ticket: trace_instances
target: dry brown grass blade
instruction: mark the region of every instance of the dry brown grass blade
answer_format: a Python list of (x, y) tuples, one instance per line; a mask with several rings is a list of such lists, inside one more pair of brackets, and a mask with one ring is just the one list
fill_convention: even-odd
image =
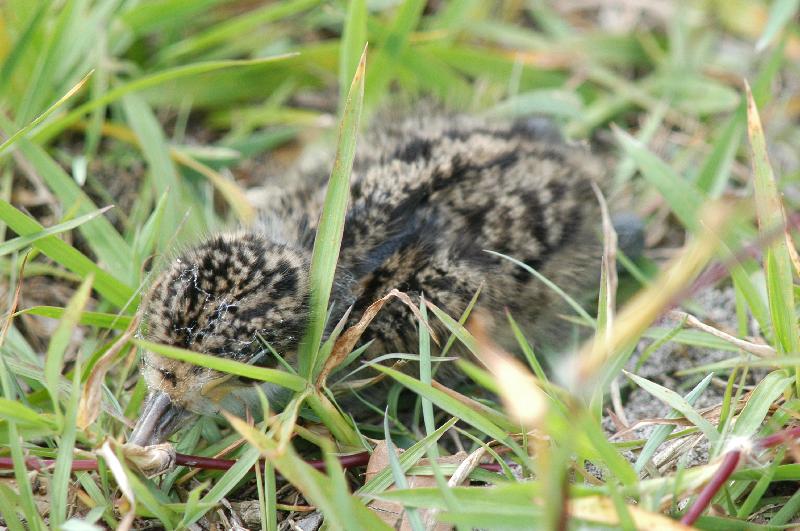
[(475, 339), (478, 346), (477, 354), (480, 360), (501, 384), (499, 387), (500, 395), (506, 410), (513, 419), (527, 428), (539, 427), (548, 407), (548, 397), (541, 389), (537, 380), (521, 362), (495, 344), (488, 333), (488, 322), (490, 318), (483, 312), (477, 311), (472, 314), (467, 327), (469, 331)]
[(795, 275), (800, 277), (800, 256), (794, 244), (794, 242), (789, 231), (789, 226), (787, 223), (786, 236), (785, 234), (786, 239), (787, 247), (791, 261), (795, 271)]
[(128, 509), (117, 527), (117, 531), (127, 531), (131, 529), (135, 516), (135, 499), (132, 488), (122, 465), (110, 445), (107, 439), (96, 453), (103, 457), (127, 503)]
[(143, 447), (133, 444), (127, 444), (122, 447), (123, 454), (128, 461), (146, 477), (151, 478), (171, 470), (176, 465), (176, 451), (174, 447), (170, 442)]
[(5, 340), (5, 338), (12, 323), (19, 301), (22, 285), (22, 280), (24, 277), (24, 271), (30, 254), (30, 250), (24, 257), (20, 266), (17, 283), (12, 301), (6, 318), (0, 331), (0, 346), (2, 346)]
[[(616, 259), (618, 247), (618, 238), (612, 222), (605, 197), (597, 184), (592, 182), (592, 187), (600, 206), (603, 231), (603, 251), (601, 259), (601, 289), (599, 305), (604, 305), (604, 310), (598, 317), (599, 330), (596, 336), (596, 341), (607, 341), (610, 336), (610, 331), (612, 327), (616, 311), (616, 298), (618, 282)], [(622, 403), (619, 378), (615, 378), (611, 381), (610, 388), (611, 401), (614, 411), (614, 415), (622, 425), (627, 427), (630, 423)]]
[[(356, 380), (347, 379), (346, 381), (340, 382), (331, 387), (331, 391), (336, 395), (352, 391), (357, 391), (374, 385), (388, 378), (388, 375), (384, 373), (380, 373), (375, 376)], [(399, 360), (392, 364), (391, 368), (395, 370), (402, 371), (402, 368), (407, 364), (407, 360)]]
[(138, 314), (131, 322), (129, 326), (125, 331), (96, 363), (92, 369), (83, 388), (77, 414), (76, 424), (80, 429), (84, 430), (92, 424), (98, 417), (102, 409), (102, 386), (108, 371), (115, 362), (117, 354), (135, 333), (138, 327), (139, 319)]
[[(569, 514), (573, 517), (611, 526), (615, 526), (621, 523), (614, 503), (611, 499), (599, 496), (590, 496), (569, 500)], [(659, 529), (673, 531), (686, 531), (694, 528), (684, 525), (664, 515), (650, 512), (632, 505), (626, 505), (627, 509), (637, 529)]]
[[(404, 507), (400, 503), (382, 500), (373, 500), (368, 505), (382, 520), (394, 528), (404, 531), (411, 531), (412, 528)], [(382, 440), (377, 442), (367, 465), (366, 476), (366, 482), (370, 481), (376, 475), (390, 466), (388, 448), (386, 442)], [(436, 481), (434, 477), (429, 475), (425, 476), (406, 474), (408, 488), (436, 487)], [(432, 509), (419, 511), (424, 521), (429, 524), (426, 529), (436, 531), (446, 531), (452, 528), (449, 524), (435, 523), (436, 511)], [(441, 457), (435, 462), (445, 465), (458, 465), (457, 472), (468, 458), (466, 452), (460, 452), (454, 455)], [(422, 459), (416, 465), (421, 466), (429, 466), (431, 462), (427, 459)], [(395, 449), (398, 455), (403, 451)], [(394, 490), (394, 484), (387, 490)]]
[[(346, 357), (353, 349), (367, 327), (389, 299), (396, 298), (408, 306), (421, 323), (426, 323), (417, 307), (408, 295), (393, 288), (388, 294), (375, 301), (366, 309), (357, 323), (343, 332), (334, 344), (331, 354), (326, 361), (317, 380), (317, 389), (325, 386), (328, 376)], [(438, 337), (429, 325), (427, 327), (434, 342), (439, 345)]]
[(431, 385), (434, 388), (444, 393), (457, 400), (471, 409), (482, 415), (489, 416), (490, 418), (494, 418), (499, 414), (495, 411), (491, 410), (491, 408), (456, 391), (447, 387), (435, 380), (432, 380)]
[(583, 390), (610, 358), (639, 337), (664, 311), (671, 308), (713, 257), (720, 241), (720, 236), (734, 212), (732, 206), (721, 202), (716, 202), (705, 207), (701, 217), (704, 229), (698, 237), (690, 242), (680, 254), (667, 266), (658, 279), (632, 299), (619, 314), (605, 341), (591, 340), (585, 344), (579, 355), (574, 388)]
[(773, 358), (777, 356), (776, 350), (769, 345), (757, 343), (740, 339), (733, 336), (704, 323), (694, 316), (685, 312), (674, 310), (669, 315), (679, 320), (683, 320), (688, 326), (705, 332), (723, 340), (745, 351), (762, 358)]
[(605, 281), (606, 303), (606, 323), (599, 323), (608, 332), (613, 324), (613, 320), (616, 309), (616, 296), (618, 281), (616, 262), (616, 258), (618, 247), (618, 238), (611, 219), (606, 201), (601, 191), (595, 182), (591, 182), (593, 189), (601, 209), (603, 233), (603, 252), (601, 265), (602, 271), (602, 277)]

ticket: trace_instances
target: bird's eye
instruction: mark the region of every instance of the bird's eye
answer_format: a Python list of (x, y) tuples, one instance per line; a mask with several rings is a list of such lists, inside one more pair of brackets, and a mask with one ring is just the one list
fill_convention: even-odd
[(174, 386), (177, 384), (177, 378), (174, 372), (167, 369), (160, 368), (159, 371), (164, 379), (167, 380)]

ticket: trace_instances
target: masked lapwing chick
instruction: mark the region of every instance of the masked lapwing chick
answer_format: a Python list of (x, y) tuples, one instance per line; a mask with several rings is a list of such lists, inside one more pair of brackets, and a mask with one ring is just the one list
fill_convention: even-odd
[[(407, 120), (373, 132), (362, 141), (351, 179), (351, 193), (332, 296), (331, 326), (350, 308), (349, 323), (355, 323), (371, 303), (396, 288), (414, 297), (422, 295), (451, 315), (459, 316), (480, 287), (481, 312), (495, 315), (493, 339), (514, 349), (503, 310), (508, 309), (534, 342), (569, 343), (571, 327), (560, 325), (557, 316), (565, 310), (562, 299), (528, 272), (487, 249), (527, 263), (573, 296), (589, 293), (599, 280), (600, 220), (598, 205), (591, 183), (601, 179), (603, 163), (582, 148), (566, 145), (527, 123), (487, 123), (478, 120), (450, 117)], [(276, 357), (264, 348), (265, 341), (292, 365), (308, 319), (310, 260), (324, 185), (311, 183), (269, 198), (256, 228), (212, 237), (176, 258), (157, 277), (142, 305), (143, 335), (149, 340), (256, 365), (276, 366)], [(162, 442), (196, 415), (215, 414), (223, 410), (239, 415), (260, 409), (252, 382), (144, 352), (141, 368), (150, 393), (129, 442), (144, 446)], [(417, 319), (405, 305), (396, 302), (387, 304), (364, 333), (361, 342), (372, 341), (364, 356), (369, 359), (390, 352), (415, 352), (418, 344)], [(279, 396), (281, 390), (271, 385), (262, 386), (270, 398)]]

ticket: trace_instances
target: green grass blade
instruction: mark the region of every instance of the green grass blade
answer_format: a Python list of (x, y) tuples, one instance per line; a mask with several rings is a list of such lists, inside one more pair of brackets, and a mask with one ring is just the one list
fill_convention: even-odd
[[(766, 252), (765, 267), (770, 312), (778, 346), (783, 353), (800, 351), (800, 340), (795, 308), (792, 269), (787, 241), (782, 236), (774, 239)], [(752, 93), (747, 85), (748, 134), (752, 151), (752, 158), (756, 206), (759, 228), (762, 236), (768, 237), (772, 231), (784, 227), (786, 222), (782, 200), (769, 159), (763, 129)], [(800, 373), (798, 373), (798, 385), (800, 388)]]
[(798, 489), (783, 505), (780, 509), (768, 522), (769, 525), (768, 529), (773, 529), (777, 526), (782, 526), (789, 522), (800, 510), (800, 489)]
[(367, 36), (367, 12), (365, 0), (349, 0), (340, 47), (339, 58), (339, 70), (340, 114), (343, 110), (347, 99), (348, 89), (358, 67), (360, 56), (366, 44)]
[(479, 430), (497, 441), (506, 442), (510, 440), (508, 434), (488, 418), (475, 411), (453, 397), (435, 388), (424, 384), (418, 380), (393, 369), (375, 364), (374, 368), (389, 375), (397, 381), (417, 394), (425, 397), (442, 409)]
[(518, 344), (530, 366), (538, 378), (544, 382), (550, 382), (544, 370), (536, 356), (534, 351), (527, 339), (513, 317), (510, 312), (506, 312), (507, 317), (513, 333)]
[(226, 373), (272, 383), (285, 387), (294, 391), (300, 391), (306, 388), (306, 379), (279, 370), (255, 366), (215, 356), (198, 353), (175, 347), (159, 344), (137, 339), (133, 342), (140, 347), (151, 351), (159, 355)]
[(157, 86), (170, 81), (229, 68), (258, 66), (285, 59), (294, 54), (287, 54), (250, 60), (232, 60), (200, 62), (176, 67), (152, 73), (122, 84), (106, 92), (100, 97), (90, 101), (80, 106), (66, 115), (41, 126), (34, 133), (32, 139), (38, 142), (46, 142), (68, 127), (74, 124), (84, 116), (96, 109), (118, 100), (128, 94)]
[[(64, 171), (44, 149), (21, 137), (18, 141), (18, 150), (43, 179), (64, 205), (74, 205), (78, 214), (88, 214), (98, 209), (89, 197), (78, 185), (73, 178)], [(121, 277), (128, 278), (128, 272), (133, 265), (132, 256), (129, 246), (114, 228), (110, 221), (103, 217), (98, 217), (92, 221), (81, 226), (79, 230), (86, 238), (88, 245), (111, 270), (125, 272)], [(0, 128), (7, 132), (11, 124), (0, 115)]]
[(60, 416), (59, 397), (59, 387), (63, 365), (64, 356), (69, 345), (75, 328), (78, 323), (81, 314), (89, 299), (94, 278), (89, 274), (84, 280), (71, 298), (64, 311), (62, 319), (50, 339), (44, 365), (44, 380), (52, 401), (54, 411)]
[(250, 472), (253, 466), (257, 463), (260, 453), (258, 449), (254, 447), (248, 447), (241, 456), (239, 456), (235, 464), (220, 478), (215, 482), (213, 486), (200, 501), (194, 510), (189, 510), (184, 514), (183, 518), (178, 527), (183, 528), (188, 528), (203, 516), (209, 509), (206, 507), (215, 505), (233, 489), (237, 486), (242, 479)]
[(341, 509), (341, 519), (349, 526), (355, 525), (357, 521), (357, 517), (352, 505), (354, 499), (351, 495), (346, 476), (344, 471), (335, 454), (335, 449), (331, 443), (325, 445), (321, 448), (326, 467), (327, 477), (330, 489), (330, 494), (331, 502)]
[[(388, 408), (383, 423), (385, 440), (390, 468), (395, 486), (399, 489), (406, 489), (409, 487), (405, 472), (400, 465), (395, 446), (391, 439), (391, 433), (389, 427)], [(422, 531), (424, 527), (419, 514), (414, 508), (406, 508), (405, 511), (411, 528), (415, 531)]]
[(278, 3), (269, 4), (259, 9), (250, 10), (238, 16), (215, 25), (207, 31), (181, 40), (161, 53), (159, 58), (160, 62), (170, 62), (187, 55), (197, 54), (219, 44), (224, 45), (231, 40), (247, 34), (262, 25), (288, 17), (311, 8), (320, 3), (320, 0), (290, 0)]
[(44, 429), (53, 429), (54, 425), (51, 420), (17, 401), (4, 398), (0, 398), (0, 417), (9, 420), (27, 427), (38, 427)]
[(310, 393), (305, 399), (309, 407), (318, 415), (320, 419), (328, 428), (336, 440), (342, 445), (350, 447), (354, 449), (363, 449), (366, 444), (353, 426), (350, 418), (345, 416), (322, 392)]
[(92, 75), (94, 71), (90, 71), (87, 75), (45, 111), (24, 127), (19, 130), (0, 145), (0, 160), (2, 160), (3, 156), (10, 146), (12, 146), (18, 139), (22, 137), (44, 120), (81, 90)]
[(164, 192), (157, 202), (155, 207), (147, 220), (136, 234), (132, 246), (132, 250), (135, 262), (138, 264), (144, 263), (148, 256), (152, 254), (156, 248), (158, 237), (161, 233), (162, 221), (164, 216), (164, 212), (168, 202), (168, 192)]
[(86, 5), (83, 0), (71, 0), (64, 3), (60, 9), (51, 11), (51, 24), (46, 30), (42, 32), (43, 40), (36, 56), (36, 60), (28, 81), (29, 90), (17, 111), (17, 118), (23, 122), (30, 120), (36, 111), (42, 107), (52, 96), (51, 91), (59, 82), (57, 74), (69, 46), (66, 45), (70, 38), (70, 30), (74, 28), (75, 20)]
[[(281, 446), (240, 419), (230, 418), (232, 426), (262, 453), (281, 473), (296, 488), (325, 515), (327, 525), (334, 529), (391, 529), (384, 523), (355, 496), (349, 495), (341, 468), (336, 463), (331, 465), (332, 473), (340, 476), (332, 480), (313, 468), (298, 455), (291, 445)], [(323, 452), (330, 453), (330, 448), (323, 448)], [(331, 462), (331, 456), (326, 456), (326, 461)], [(340, 489), (344, 483), (344, 494)]]
[(379, 98), (382, 97), (395, 72), (398, 61), (402, 53), (406, 48), (411, 33), (418, 25), (426, 4), (426, 0), (405, 0), (402, 5), (398, 8), (391, 25), (382, 34), (381, 46), (375, 58), (373, 67), (367, 77), (366, 86), (366, 99), (371, 106), (377, 103)]
[[(676, 426), (668, 425), (656, 426), (648, 437), (646, 442), (635, 463), (634, 468), (637, 472), (641, 472), (644, 467), (653, 456), (658, 448), (674, 430)], [(700, 382), (686, 395), (685, 399), (688, 404), (692, 406), (709, 385), (714, 375), (713, 373), (708, 375)], [(680, 413), (674, 410), (667, 414), (665, 418), (670, 419), (679, 417)]]
[(19, 237), (0, 243), (0, 257), (20, 250), (45, 237), (62, 233), (73, 229), (95, 218), (112, 208), (109, 206), (71, 220), (55, 225), (37, 233)]
[(137, 94), (130, 94), (123, 97), (122, 104), (126, 117), (137, 137), (143, 154), (148, 164), (149, 173), (159, 196), (167, 195), (165, 210), (158, 241), (163, 244), (173, 238), (183, 216), (189, 211), (189, 225), (199, 231), (203, 231), (206, 227), (202, 221), (199, 208), (190, 209), (187, 202), (189, 196), (187, 188), (181, 180), (170, 156), (166, 139), (161, 126), (149, 105)]
[(674, 170), (637, 140), (620, 129), (614, 129), (615, 134), (621, 146), (627, 155), (636, 163), (645, 179), (659, 191), (671, 209), (686, 228), (693, 232), (699, 231), (699, 216), (700, 210), (705, 200), (704, 194), (696, 186), (677, 174)]
[(57, 528), (67, 519), (68, 496), (63, 495), (68, 492), (76, 437), (76, 419), (79, 400), (81, 395), (80, 390), (80, 379), (81, 371), (78, 363), (74, 369), (72, 387), (67, 406), (58, 448), (55, 468), (50, 486), (50, 500), (49, 523), (53, 528)]
[(778, 466), (784, 460), (785, 448), (779, 448), (776, 454), (775, 459), (766, 469), (763, 474), (758, 480), (745, 500), (736, 512), (736, 517), (740, 519), (745, 519), (749, 518), (763, 497), (773, 480)]
[(596, 417), (590, 414), (588, 410), (584, 410), (576, 425), (580, 434), (580, 438), (585, 440), (602, 460), (615, 480), (626, 486), (635, 486), (638, 481), (638, 476), (633, 467), (608, 440)]
[(429, 301), (424, 301), (434, 314), (461, 343), (471, 352), (477, 356), (479, 353), (478, 345), (476, 340), (466, 328)]
[(754, 436), (762, 425), (773, 404), (783, 393), (792, 380), (782, 371), (773, 371), (759, 382), (738, 417), (732, 431), (732, 435), (748, 439)]
[(732, 116), (723, 128), (713, 145), (712, 150), (702, 165), (696, 180), (696, 186), (711, 198), (716, 198), (720, 196), (727, 186), (736, 153), (741, 143), (745, 127), (745, 114), (743, 106)]
[[(124, 307), (135, 300), (133, 290), (96, 265), (87, 257), (55, 236), (48, 236), (34, 242), (34, 246), (46, 255), (71, 271), (83, 277), (93, 273), (95, 277), (94, 288), (99, 292), (110, 302), (120, 308)], [(5, 201), (0, 198), (0, 219), (20, 235), (28, 235), (43, 231), (44, 227), (34, 220), (21, 212)]]
[(25, 531), (25, 528), (19, 518), (16, 511), (15, 506), (20, 505), (21, 503), (16, 493), (9, 487), (4, 484), (0, 483), (0, 513), (9, 531)]
[(556, 293), (569, 305), (584, 322), (585, 324), (594, 328), (596, 325), (595, 319), (591, 317), (588, 313), (574, 298), (570, 296), (554, 283), (532, 267), (516, 259), (506, 255), (489, 250), (484, 251), (507, 260), (523, 268)]
[(176, 28), (185, 29), (187, 22), (193, 21), (195, 17), (201, 16), (218, 5), (226, 2), (226, 0), (196, 0), (190, 3), (183, 0), (151, 0), (147, 2), (137, 2), (127, 6), (119, 18), (119, 22), (139, 37), (159, 30), (165, 33)]
[[(430, 334), (428, 328), (428, 324), (427, 309), (423, 299), (420, 302), (420, 311), (421, 319), (418, 327), (420, 360), (419, 363), (420, 381), (425, 384), (430, 385), (432, 380)], [(427, 398), (421, 397), (421, 406), (426, 435), (429, 435), (435, 431), (435, 423), (432, 403)], [(431, 450), (437, 454), (436, 446)]]
[(625, 371), (624, 374), (636, 384), (654, 397), (670, 406), (681, 414), (701, 430), (712, 444), (715, 444), (720, 438), (719, 434), (714, 426), (697, 412), (685, 399), (673, 391), (643, 378)]
[(21, 33), (14, 45), (14, 47), (3, 59), (2, 67), (0, 67), (0, 96), (6, 97), (11, 78), (14, 72), (30, 46), (34, 45), (35, 40), (35, 36), (40, 29), (43, 21), (46, 20), (44, 16), (49, 6), (47, 2), (42, 2), (38, 7), (37, 11), (31, 16), (29, 22)]
[(160, 497), (156, 494), (160, 491), (151, 481), (141, 480), (136, 474), (128, 473), (128, 478), (132, 490), (136, 498), (137, 502), (141, 502), (144, 507), (157, 518), (168, 531), (174, 529), (175, 513), (167, 506), (166, 502), (170, 500), (164, 496)]
[(770, 7), (769, 17), (761, 35), (758, 40), (755, 47), (756, 51), (759, 52), (767, 48), (776, 37), (783, 29), (788, 24), (794, 19), (800, 7), (800, 0), (775, 0)]
[(364, 94), (364, 78), (366, 55), (366, 47), (362, 53), (361, 58), (350, 88), (348, 99), (343, 111), (339, 132), (339, 137), (335, 161), (328, 184), (325, 200), (314, 244), (310, 274), (311, 292), (309, 325), (298, 355), (300, 373), (309, 378), (317, 374), (327, 360), (318, 358), (319, 347), (323, 335), (329, 300), (341, 243), (347, 206), (349, 199), (350, 176), (354, 158)]
[[(126, 330), (130, 325), (133, 317), (100, 312), (84, 311), (80, 313), (78, 324), (88, 326), (92, 326), (104, 329), (119, 330), (119, 331)], [(64, 314), (65, 309), (63, 308), (48, 306), (37, 306), (19, 311), (14, 314), (15, 316), (25, 314), (34, 315), (56, 319), (62, 319)]]
[(20, 437), (15, 423), (9, 421), (8, 428), (8, 439), (10, 443), (12, 456), (14, 465), (14, 473), (20, 493), (21, 502), (21, 506), (23, 510), (28, 528), (33, 531), (37, 531), (47, 529), (38, 511), (32, 492), (32, 487), (25, 464), (25, 457), (23, 453), (23, 443)]
[[(399, 456), (399, 463), (402, 471), (405, 473), (419, 461), (425, 454), (428, 447), (434, 445), (444, 434), (448, 430), (453, 427), (458, 420), (457, 418), (451, 418), (436, 430), (408, 448)], [(359, 489), (356, 494), (364, 496), (372, 495), (383, 492), (392, 485), (392, 471), (388, 468), (379, 472)]]

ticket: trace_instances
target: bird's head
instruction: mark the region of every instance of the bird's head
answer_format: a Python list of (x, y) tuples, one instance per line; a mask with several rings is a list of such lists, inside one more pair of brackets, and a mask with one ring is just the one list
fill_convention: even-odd
[[(280, 354), (291, 358), (304, 331), (308, 313), (309, 267), (307, 252), (276, 243), (254, 233), (239, 233), (215, 237), (177, 257), (155, 280), (142, 304), (142, 335), (150, 341), (245, 363), (268, 365), (275, 359), (264, 347), (265, 341)], [(141, 372), (150, 392), (129, 442), (143, 446), (162, 442), (196, 414), (212, 414), (224, 409), (233, 410), (237, 400), (236, 392), (246, 385), (242, 380), (213, 370), (163, 357), (148, 351), (143, 354)]]

